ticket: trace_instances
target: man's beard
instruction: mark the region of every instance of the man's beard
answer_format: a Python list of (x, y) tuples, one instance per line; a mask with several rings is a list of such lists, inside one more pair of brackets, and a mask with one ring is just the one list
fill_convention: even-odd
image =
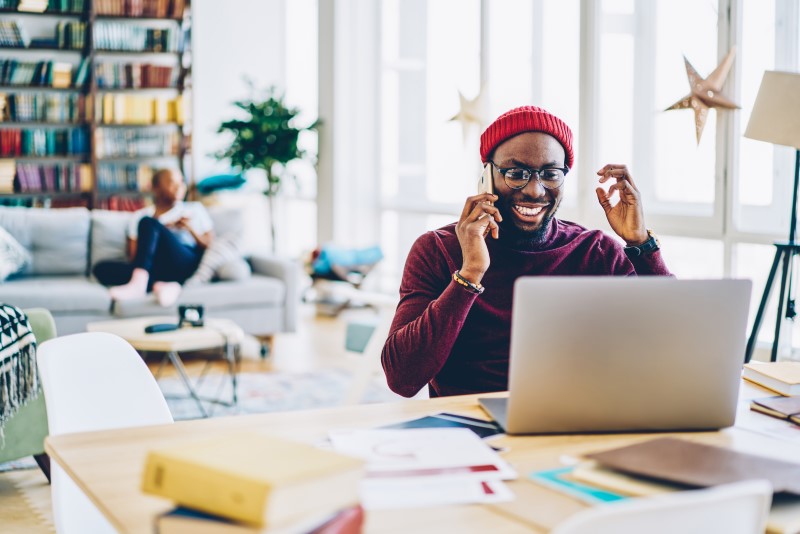
[(515, 216), (512, 212), (511, 206), (515, 201), (511, 198), (501, 198), (495, 204), (501, 214), (503, 219), (499, 224), (500, 229), (499, 236), (499, 241), (515, 249), (538, 249), (547, 241), (550, 224), (557, 210), (558, 206), (548, 206), (548, 212), (544, 217), (540, 225), (536, 228), (532, 230), (527, 230), (517, 226)]

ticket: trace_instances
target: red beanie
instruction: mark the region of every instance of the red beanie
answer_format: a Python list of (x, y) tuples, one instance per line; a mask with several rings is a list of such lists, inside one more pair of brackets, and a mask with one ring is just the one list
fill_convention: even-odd
[(480, 140), (480, 153), (482, 162), (486, 163), (496, 147), (506, 140), (523, 132), (543, 132), (552, 136), (561, 143), (565, 151), (567, 167), (572, 168), (574, 163), (573, 142), (573, 135), (571, 129), (560, 119), (541, 108), (533, 106), (523, 106), (511, 110), (498, 117), (482, 134)]

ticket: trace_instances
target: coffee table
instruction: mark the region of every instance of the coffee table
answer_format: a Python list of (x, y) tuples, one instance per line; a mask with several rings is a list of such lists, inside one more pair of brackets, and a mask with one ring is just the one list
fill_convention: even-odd
[[(224, 319), (206, 319), (202, 327), (183, 327), (176, 330), (156, 333), (145, 333), (145, 328), (151, 324), (176, 323), (178, 319), (173, 316), (165, 317), (151, 316), (89, 323), (86, 330), (90, 332), (104, 332), (114, 334), (124, 339), (138, 351), (148, 351), (164, 353), (162, 365), (167, 361), (171, 362), (191, 397), (196, 403), (203, 417), (208, 417), (208, 413), (203, 404), (203, 400), (220, 404), (235, 405), (238, 401), (237, 395), (239, 348), (244, 336), (243, 330), (232, 321)], [(232, 386), (232, 402), (225, 402), (218, 399), (205, 399), (200, 397), (185, 368), (180, 356), (180, 352), (209, 350), (220, 348), (228, 365)]]

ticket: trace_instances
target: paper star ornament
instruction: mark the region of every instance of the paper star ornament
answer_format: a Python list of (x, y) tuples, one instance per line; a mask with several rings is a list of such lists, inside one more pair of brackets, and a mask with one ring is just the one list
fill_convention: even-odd
[(703, 79), (684, 55), (684, 59), (691, 92), (664, 111), (679, 109), (692, 109), (694, 112), (697, 143), (699, 144), (708, 116), (709, 108), (736, 109), (740, 107), (721, 92), (723, 86), (732, 65), (736, 48), (732, 48), (718, 66), (707, 78)]
[(479, 129), (485, 125), (486, 93), (482, 87), (478, 94), (471, 100), (466, 98), (460, 91), (458, 93), (460, 102), (459, 111), (448, 121), (461, 123), (464, 144), (467, 144), (470, 130), (474, 124)]

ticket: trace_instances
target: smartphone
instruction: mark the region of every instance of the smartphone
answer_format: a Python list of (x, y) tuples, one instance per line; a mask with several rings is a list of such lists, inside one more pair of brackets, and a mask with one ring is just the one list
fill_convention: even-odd
[[(486, 163), (478, 183), (478, 194), (485, 193), (493, 194), (493, 183), (492, 170), (491, 163)], [(485, 232), (484, 237), (488, 236), (491, 231), (490, 227), (487, 227)], [(493, 201), (488, 203), (493, 205)]]
[(491, 169), (491, 163), (485, 163), (480, 179), (478, 183), (478, 193), (486, 193), (493, 194), (493, 181)]

